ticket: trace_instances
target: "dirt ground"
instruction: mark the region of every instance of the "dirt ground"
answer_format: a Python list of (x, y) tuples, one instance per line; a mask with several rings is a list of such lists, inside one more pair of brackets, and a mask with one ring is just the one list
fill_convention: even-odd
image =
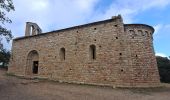
[(0, 70), (0, 100), (170, 100), (170, 84), (164, 84), (164, 87), (155, 88), (141, 89), (122, 89), (118, 88), (114, 89), (110, 87), (91, 86), (87, 85), (79, 85), (73, 84), (61, 83), (49, 81), (31, 80), (18, 78), (13, 76), (9, 76), (5, 74), (7, 72), (3, 70)]

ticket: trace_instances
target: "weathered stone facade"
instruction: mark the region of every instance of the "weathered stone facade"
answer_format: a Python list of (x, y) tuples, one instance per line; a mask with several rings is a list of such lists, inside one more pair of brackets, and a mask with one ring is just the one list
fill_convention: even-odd
[[(28, 77), (41, 77), (48, 78), (54, 80), (66, 82), (81, 83), (87, 84), (106, 85), (118, 87), (144, 87), (157, 86), (160, 82), (159, 77), (153, 46), (153, 39), (152, 37), (154, 30), (151, 26), (146, 25), (142, 24), (124, 24), (121, 16), (116, 16), (111, 19), (106, 20), (83, 25), (73, 27), (50, 32), (45, 33), (32, 33), (32, 36), (28, 31), (28, 25), (26, 28), (26, 35), (23, 37), (17, 38), (13, 40), (11, 61), (10, 62), (9, 73), (13, 73), (17, 75)], [(31, 32), (36, 31), (36, 29), (41, 30), (38, 28), (32, 28), (35, 30)]]

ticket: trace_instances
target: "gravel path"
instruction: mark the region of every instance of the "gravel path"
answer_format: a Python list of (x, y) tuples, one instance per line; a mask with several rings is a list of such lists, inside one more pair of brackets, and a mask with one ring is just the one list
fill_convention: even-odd
[(6, 71), (0, 70), (0, 100), (170, 100), (170, 84), (164, 84), (167, 86), (159, 88), (139, 89), (115, 89), (108, 87), (91, 86), (85, 85), (68, 84), (48, 81), (30, 80), (22, 79), (10, 76), (5, 75)]

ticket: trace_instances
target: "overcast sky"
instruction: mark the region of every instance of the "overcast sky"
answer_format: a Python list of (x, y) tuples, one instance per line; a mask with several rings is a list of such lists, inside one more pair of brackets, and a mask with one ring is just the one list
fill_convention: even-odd
[[(115, 16), (116, 15), (121, 14), (124, 20), (124, 23), (142, 23), (150, 25), (154, 27), (155, 28), (154, 39), (154, 43), (155, 51), (157, 55), (166, 56), (170, 56), (170, 0), (13, 0), (13, 1), (15, 7), (15, 11), (8, 14), (8, 16), (12, 19), (13, 23), (9, 25), (7, 25), (8, 28), (12, 30), (13, 36), (16, 37), (24, 36), (25, 26), (25, 22), (34, 22), (38, 24), (44, 32), (46, 32), (56, 30), (73, 26), (87, 23), (106, 19), (111, 18), (111, 16)], [(11, 48), (9, 47), (7, 46), (7, 48)]]

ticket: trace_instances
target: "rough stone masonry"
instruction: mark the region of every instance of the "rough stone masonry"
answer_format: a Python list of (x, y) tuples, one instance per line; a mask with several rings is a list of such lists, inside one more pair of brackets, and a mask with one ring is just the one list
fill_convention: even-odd
[(68, 28), (49, 32), (45, 33), (41, 33), (41, 29), (39, 27), (36, 23), (27, 22), (26, 27), (25, 36), (13, 39), (12, 50), (12, 54), (9, 67), (8, 73), (12, 73), (19, 76), (30, 77), (48, 78), (48, 79), (65, 82), (74, 83), (89, 84), (109, 86), (120, 87), (149, 87), (158, 86), (160, 82), (158, 70), (154, 52), (153, 43), (153, 37), (152, 37), (154, 30), (151, 26), (143, 24), (124, 24), (122, 19), (120, 15), (114, 16), (110, 19), (105, 20)]

